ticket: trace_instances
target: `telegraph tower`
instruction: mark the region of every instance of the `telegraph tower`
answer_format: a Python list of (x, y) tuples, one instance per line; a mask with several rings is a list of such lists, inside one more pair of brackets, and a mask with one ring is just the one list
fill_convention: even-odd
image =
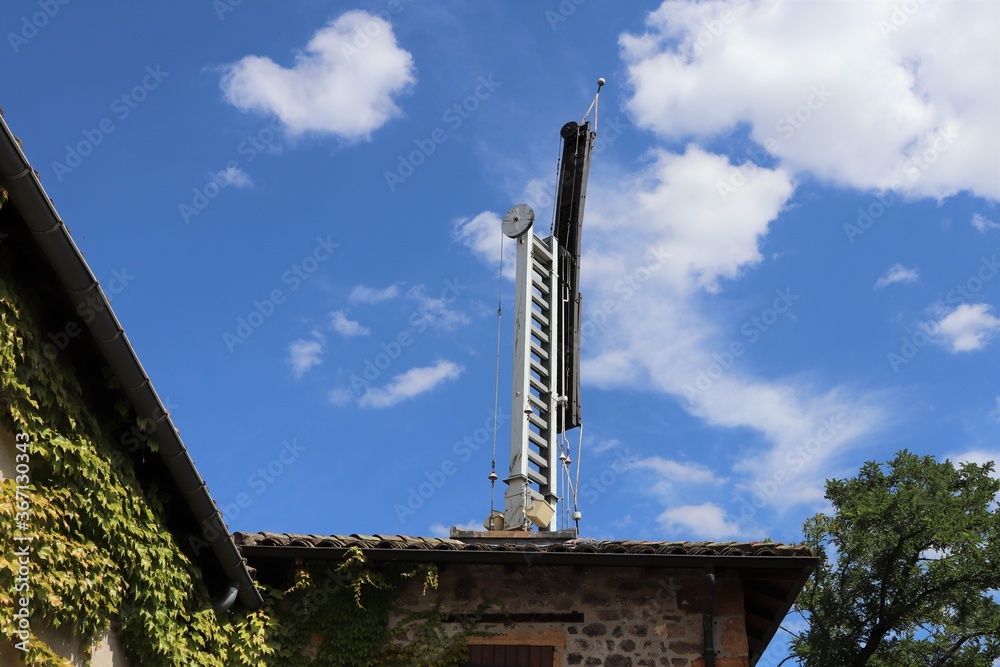
[[(572, 521), (578, 522), (581, 516), (576, 507), (569, 470), (571, 461), (566, 432), (581, 426), (579, 359), (582, 296), (579, 289), (581, 236), (590, 163), (597, 131), (597, 113), (600, 90), (606, 81), (601, 78), (593, 102), (581, 122), (570, 121), (561, 128), (562, 146), (552, 227), (548, 237), (540, 238), (533, 230), (535, 215), (530, 207), (521, 203), (508, 212), (502, 222), (502, 234), (516, 242), (514, 351), (509, 470), (503, 513), (494, 510), (484, 526), (490, 531), (528, 531), (533, 523), (541, 532), (556, 536), (560, 494), (568, 491), (574, 498)], [(560, 489), (560, 474), (564, 472), (568, 490)], [(453, 537), (471, 536), (462, 531), (452, 530)], [(577, 529), (565, 530), (567, 536), (576, 536)], [(586, 119), (594, 110), (594, 126)], [(498, 479), (495, 471), (490, 474), (491, 484)]]

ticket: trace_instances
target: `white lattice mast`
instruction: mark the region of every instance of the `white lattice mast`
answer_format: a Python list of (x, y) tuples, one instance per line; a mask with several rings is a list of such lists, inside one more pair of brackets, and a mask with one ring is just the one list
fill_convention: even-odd
[(579, 390), (580, 319), (582, 300), (579, 290), (580, 241), (590, 161), (596, 133), (596, 106), (603, 78), (591, 108), (595, 110), (595, 130), (588, 121), (567, 123), (561, 130), (563, 142), (552, 236), (541, 240), (531, 229), (534, 214), (527, 205), (518, 205), (504, 217), (503, 232), (517, 241), (514, 371), (511, 424), (510, 469), (505, 497), (504, 530), (528, 530), (532, 522), (542, 531), (555, 531), (560, 498), (558, 485), (560, 457), (558, 435), (581, 425)]

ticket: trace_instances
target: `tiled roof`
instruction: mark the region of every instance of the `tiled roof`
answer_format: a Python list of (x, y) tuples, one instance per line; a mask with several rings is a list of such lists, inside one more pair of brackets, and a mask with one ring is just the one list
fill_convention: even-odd
[(592, 554), (597, 553), (613, 554), (760, 557), (812, 557), (812, 551), (805, 546), (766, 542), (738, 542), (642, 541), (575, 539), (549, 544), (500, 543), (488, 544), (479, 542), (440, 538), (413, 537), (400, 535), (311, 535), (266, 533), (237, 533), (233, 536), (238, 546), (259, 547), (293, 547), (343, 549), (355, 546), (365, 549), (384, 549), (438, 551), (468, 551), (568, 553)]

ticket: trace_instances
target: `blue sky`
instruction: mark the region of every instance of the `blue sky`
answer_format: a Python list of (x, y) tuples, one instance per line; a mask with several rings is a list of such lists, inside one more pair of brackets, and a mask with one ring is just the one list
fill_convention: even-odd
[[(540, 234), (548, 234), (560, 126), (583, 115), (601, 76), (606, 77), (584, 229), (583, 452), (579, 495), (587, 537), (644, 539), (799, 539), (802, 520), (823, 507), (822, 480), (852, 475), (864, 460), (885, 460), (900, 448), (964, 461), (999, 458), (1000, 218), (1000, 6), (993, 2), (586, 1), (540, 2), (258, 2), (94, 3), (17, 0), (5, 11), (1, 100), (8, 121), (98, 278), (233, 531), (442, 534), (450, 525), (478, 525), (488, 513), (501, 215), (520, 201), (535, 206)], [(507, 459), (513, 283), (504, 279), (498, 466), (502, 478)]]

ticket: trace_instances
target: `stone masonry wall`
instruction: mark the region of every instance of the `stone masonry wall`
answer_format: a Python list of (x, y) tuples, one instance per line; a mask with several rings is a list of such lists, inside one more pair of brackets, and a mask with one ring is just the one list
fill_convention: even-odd
[[(398, 602), (399, 613), (426, 608), (442, 595), (442, 611), (460, 614), (473, 610), (482, 598), (497, 602), (489, 611), (506, 613), (507, 623), (492, 618), (478, 626), (491, 637), (473, 638), (472, 643), (501, 644), (536, 644), (556, 646), (556, 665), (571, 665), (617, 667), (703, 667), (703, 615), (706, 586), (705, 571), (672, 569), (538, 566), (448, 565), (440, 567), (440, 589), (423, 594), (419, 584), (406, 591)], [(714, 632), (717, 667), (748, 667), (741, 581), (720, 571), (716, 583)], [(583, 620), (576, 622), (529, 622), (527, 614), (582, 612)]]

